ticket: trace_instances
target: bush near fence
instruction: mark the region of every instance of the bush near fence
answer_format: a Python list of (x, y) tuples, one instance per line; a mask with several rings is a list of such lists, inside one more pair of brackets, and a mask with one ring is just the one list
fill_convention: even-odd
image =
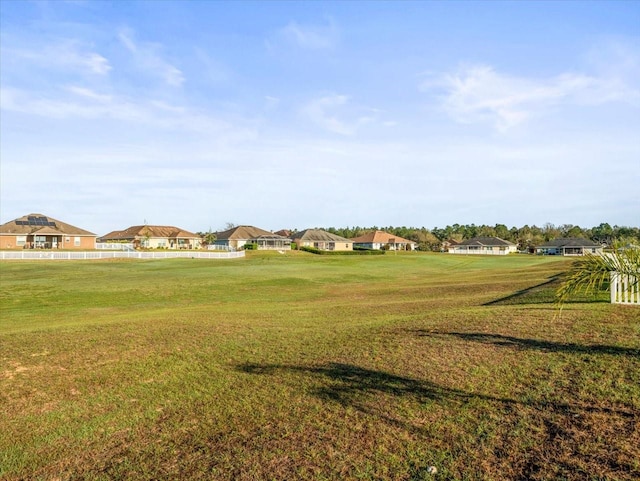
[(246, 256), (244, 251), (234, 252), (186, 251), (161, 251), (157, 252), (149, 251), (53, 251), (27, 250), (25, 251), (0, 251), (0, 259), (5, 260), (78, 260), (101, 259), (126, 258), (135, 259), (156, 259), (179, 258), (208, 259), (228, 259), (242, 257)]
[(315, 254), (322, 255), (384, 255), (386, 252), (382, 250), (362, 249), (354, 248), (354, 251), (333, 251), (321, 250), (313, 247), (303, 246), (299, 250)]

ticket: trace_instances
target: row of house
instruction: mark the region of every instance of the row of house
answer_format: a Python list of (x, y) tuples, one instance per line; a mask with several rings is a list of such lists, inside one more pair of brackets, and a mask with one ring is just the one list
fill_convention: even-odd
[[(514, 243), (495, 237), (476, 237), (460, 242), (450, 241), (448, 248), (448, 253), (459, 254), (467, 254), (504, 255), (517, 252), (517, 247)], [(559, 238), (547, 242), (541, 245), (535, 247), (534, 252), (539, 255), (582, 256), (588, 254), (603, 253), (603, 246), (587, 239), (579, 238)]]
[[(122, 230), (113, 231), (100, 237), (93, 233), (41, 214), (30, 214), (3, 224), (0, 228), (0, 249), (95, 249), (98, 243), (129, 243), (135, 248), (166, 249), (198, 249), (204, 246), (204, 239), (198, 234), (173, 226), (138, 225)], [(242, 225), (217, 233), (208, 247), (239, 250), (250, 244), (260, 250), (288, 250), (293, 245), (335, 251), (348, 251), (358, 247), (372, 249), (401, 250), (417, 250), (417, 243), (379, 230), (355, 238), (349, 239), (318, 229), (307, 229), (299, 232), (279, 231), (274, 233), (257, 227)], [(496, 237), (476, 237), (458, 243), (451, 241), (448, 245), (448, 252), (454, 254), (506, 255), (517, 251), (516, 244)], [(602, 252), (602, 246), (586, 239), (571, 238), (567, 239), (557, 239), (536, 247), (536, 253), (544, 255), (579, 255)]]

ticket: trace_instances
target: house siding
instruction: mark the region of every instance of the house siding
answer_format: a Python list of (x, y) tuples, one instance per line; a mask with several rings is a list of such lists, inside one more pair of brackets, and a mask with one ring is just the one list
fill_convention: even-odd
[(506, 255), (510, 253), (516, 252), (515, 246), (454, 246), (449, 249), (449, 253), (456, 254), (486, 255)]
[[(41, 234), (28, 234), (4, 235), (0, 236), (0, 248), (5, 249), (27, 249), (36, 247), (36, 239), (39, 243), (43, 243), (44, 247), (48, 249), (54, 248), (59, 249), (96, 249), (96, 238), (89, 236), (79, 236), (63, 234), (58, 235), (46, 234)], [(17, 241), (25, 239), (24, 244)], [(44, 238), (44, 240), (39, 239)]]

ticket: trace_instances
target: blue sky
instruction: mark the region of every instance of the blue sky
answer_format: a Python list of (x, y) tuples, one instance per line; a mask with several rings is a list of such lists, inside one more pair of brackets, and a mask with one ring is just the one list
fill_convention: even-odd
[(220, 230), (228, 223), (249, 224), (272, 230), (321, 226), (442, 226), (455, 223), (526, 225), (550, 223), (595, 226), (601, 223), (638, 226), (640, 214), (640, 2), (169, 2), (1, 1), (0, 6), (0, 223), (30, 213), (42, 213), (100, 234), (144, 223), (177, 226), (193, 231)]

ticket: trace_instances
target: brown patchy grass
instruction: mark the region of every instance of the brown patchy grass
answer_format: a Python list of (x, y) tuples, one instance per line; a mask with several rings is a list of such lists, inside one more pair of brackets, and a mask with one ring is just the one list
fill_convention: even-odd
[[(567, 268), (566, 260), (517, 256), (501, 259), (412, 254), (374, 258), (339, 258), (251, 253), (247, 259), (231, 262), (182, 260), (129, 262), (3, 263), (0, 328), (0, 477), (7, 479), (194, 479), (239, 480), (296, 479), (632, 480), (640, 477), (640, 318), (635, 307), (608, 305), (605, 296), (577, 299), (559, 315), (552, 302), (558, 274)], [(436, 465), (438, 474), (429, 474), (427, 467)]]

